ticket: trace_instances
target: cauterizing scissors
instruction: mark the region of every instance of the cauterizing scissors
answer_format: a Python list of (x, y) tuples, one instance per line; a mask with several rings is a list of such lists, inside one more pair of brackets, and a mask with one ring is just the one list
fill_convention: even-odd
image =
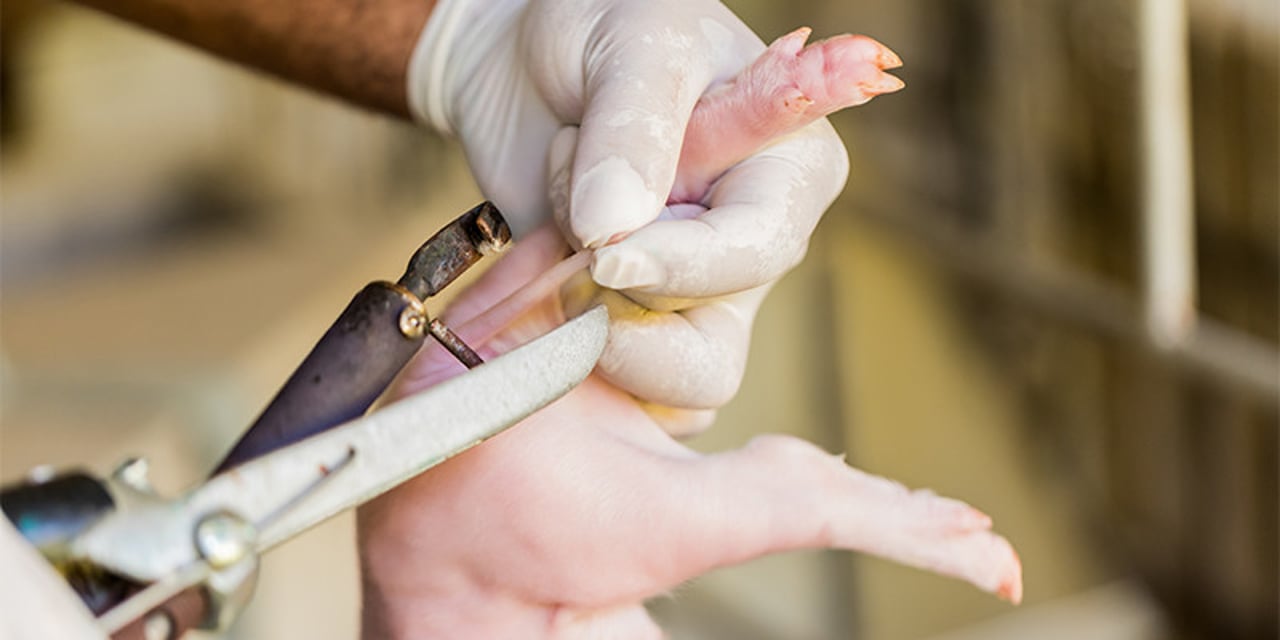
[[(175, 498), (159, 497), (148, 483), (145, 459), (128, 460), (104, 479), (79, 471), (38, 479), (0, 491), (0, 505), (14, 526), (58, 569), (96, 617), (101, 632), (114, 638), (177, 638), (190, 629), (225, 630), (251, 597), (260, 554), (328, 518), (358, 505), (498, 433), (568, 392), (591, 372), (603, 349), (609, 325), (604, 308), (595, 308), (530, 343), (485, 362), (443, 323), (429, 316), (423, 301), (441, 291), (484, 255), (503, 250), (511, 241), (509, 228), (494, 205), (484, 202), (444, 227), (416, 251), (398, 282), (373, 282), (360, 291), (206, 481)], [(466, 373), (365, 416), (365, 412), (426, 340), (431, 335), (471, 370)]]

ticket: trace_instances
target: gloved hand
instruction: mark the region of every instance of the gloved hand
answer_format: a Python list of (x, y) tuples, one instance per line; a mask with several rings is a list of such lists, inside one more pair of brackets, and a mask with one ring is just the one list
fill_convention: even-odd
[(849, 164), (841, 142), (825, 119), (814, 122), (737, 164), (704, 193), (668, 208), (686, 125), (697, 100), (711, 87), (732, 77), (763, 52), (764, 44), (721, 3), (709, 0), (441, 0), (430, 19), (409, 67), (409, 100), (417, 118), (459, 138), (482, 191), (505, 213), (518, 237), (551, 218), (556, 220), (570, 245), (594, 249), (589, 283), (567, 289), (566, 312), (602, 300), (610, 304), (614, 324), (600, 370), (610, 381), (651, 404), (649, 408), (675, 433), (709, 425), (714, 410), (733, 397), (743, 374), (751, 324), (768, 287), (802, 259), (815, 224), (844, 184)]

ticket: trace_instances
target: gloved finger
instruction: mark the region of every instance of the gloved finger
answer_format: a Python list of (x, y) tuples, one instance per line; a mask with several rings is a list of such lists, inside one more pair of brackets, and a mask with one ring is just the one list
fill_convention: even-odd
[(655, 312), (631, 300), (619, 292), (597, 287), (585, 273), (562, 288), (565, 313), (569, 318), (594, 305), (602, 303), (608, 306), (610, 315), (610, 335), (597, 369), (609, 381), (646, 402), (681, 409), (706, 410), (721, 407), (734, 396), (744, 374), (751, 327), (756, 313), (771, 284), (701, 305), (682, 312)]
[[(799, 259), (816, 219), (812, 202), (826, 202), (831, 184), (841, 184), (848, 169), (842, 146), (826, 125), (809, 126), (826, 114), (902, 88), (902, 81), (885, 71), (901, 65), (901, 59), (885, 46), (866, 36), (841, 35), (805, 46), (810, 30), (802, 28), (780, 38), (729, 83), (712, 90), (699, 100), (686, 131), (671, 202), (708, 204), (708, 188), (725, 172), (745, 161), (765, 168), (740, 169), (725, 182), (743, 184), (743, 189), (720, 188), (720, 203), (766, 212), (764, 216), (721, 210), (696, 218), (705, 225), (657, 225), (647, 232), (659, 251), (674, 252), (679, 261), (683, 247), (666, 244), (664, 234), (681, 239), (685, 245), (707, 246), (738, 253), (737, 259), (722, 260), (720, 256), (699, 251), (702, 259), (722, 261), (725, 280), (713, 274), (666, 269), (665, 260), (646, 253), (639, 238), (630, 249), (613, 247), (597, 256), (594, 272), (597, 282), (612, 288), (679, 296), (715, 295), (760, 283), (786, 271)], [(670, 308), (675, 302), (638, 294), (632, 297), (656, 307)], [(773, 176), (761, 155), (779, 157), (786, 165)], [(782, 243), (781, 251), (770, 251), (763, 261), (754, 258), (762, 244)], [(769, 191), (798, 184), (808, 187), (807, 194), (796, 191)], [(791, 144), (776, 145), (769, 155), (757, 151), (786, 138)], [(681, 277), (671, 291), (662, 291), (670, 278)], [(720, 219), (730, 220), (737, 229), (729, 230), (717, 224)], [(792, 218), (768, 214), (769, 210), (791, 212)]]
[(715, 47), (699, 29), (697, 19), (683, 20), (674, 27), (657, 8), (629, 15), (625, 34), (617, 30), (600, 39), (588, 56), (590, 63), (585, 76), (585, 99), (571, 176), (569, 236), (583, 247), (599, 247), (654, 220), (666, 202), (672, 186), (686, 123), (697, 99), (714, 78), (719, 61)]
[[(578, 126), (566, 126), (554, 137), (548, 156), (548, 184), (553, 213), (557, 225), (568, 233), (569, 225), (569, 185), (573, 159), (577, 142)], [(687, 438), (701, 433), (714, 423), (717, 411), (713, 409), (691, 409), (679, 408), (641, 400), (642, 409), (672, 438)], [(577, 289), (587, 296), (595, 295), (597, 299), (605, 294), (586, 274), (579, 274), (577, 284), (569, 283), (563, 288), (572, 299), (572, 292)], [(614, 317), (643, 314), (643, 309), (624, 297), (612, 295)], [(706, 209), (695, 205), (676, 205), (677, 211), (668, 208), (663, 212), (667, 216), (695, 216)], [(586, 308), (589, 303), (580, 296), (579, 301), (567, 300), (569, 316)], [(674, 316), (671, 321), (677, 332), (687, 331), (687, 320)], [(615, 335), (625, 336), (634, 332), (629, 325), (614, 325)], [(605, 356), (605, 364), (609, 369), (618, 369), (623, 366), (614, 356)], [(637, 367), (653, 366), (646, 362), (633, 365)], [(665, 375), (665, 372), (654, 371), (652, 375)], [(636, 373), (631, 377), (643, 377)]]
[(566, 239), (574, 239), (570, 217), (570, 190), (573, 165), (578, 138), (579, 128), (573, 124), (561, 128), (552, 139), (549, 145), (546, 182), (548, 186), (548, 198), (551, 208), (551, 215), (554, 222)]
[(826, 120), (819, 120), (735, 166), (714, 185), (705, 202), (711, 208), (691, 219), (660, 220), (638, 230), (616, 243), (596, 250), (591, 269), (595, 280), (605, 286), (626, 291), (630, 296), (660, 309), (665, 306), (648, 298), (700, 298), (718, 296), (755, 287), (778, 278), (801, 261), (818, 220), (843, 187), (848, 173), (848, 159), (841, 141)]

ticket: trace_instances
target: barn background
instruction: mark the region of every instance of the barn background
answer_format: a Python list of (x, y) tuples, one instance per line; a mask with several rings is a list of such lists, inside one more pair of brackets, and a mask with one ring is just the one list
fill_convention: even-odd
[[(697, 447), (720, 450), (770, 430), (802, 434), (871, 471), (964, 499), (986, 510), (1023, 555), (1027, 599), (1017, 610), (952, 581), (846, 553), (795, 553), (717, 572), (651, 604), (674, 638), (932, 640), (1023, 638), (1216, 639), (1277, 637), (1280, 266), (1280, 10), (1270, 0), (910, 0), (865, 2), (727, 2), (767, 40), (805, 23), (821, 36), (852, 30), (875, 36), (903, 55), (906, 91), (834, 117), (853, 158), (850, 185), (820, 226), (807, 261), (778, 287), (761, 314), (744, 391)], [(103, 473), (125, 455), (146, 454), (161, 490), (176, 491), (199, 477), (247, 424), (346, 301), (363, 283), (398, 273), (404, 259), (434, 229), (478, 199), (455, 143), (251, 73), (73, 5), (5, 0), (0, 25), (0, 481), (18, 480), (34, 464), (84, 465)], [(357, 614), (351, 520), (343, 516), (266, 557), (255, 603), (228, 638), (355, 637)]]

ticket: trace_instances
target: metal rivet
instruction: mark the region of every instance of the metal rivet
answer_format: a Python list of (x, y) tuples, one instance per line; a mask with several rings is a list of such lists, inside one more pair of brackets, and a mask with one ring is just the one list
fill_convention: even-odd
[(412, 306), (407, 306), (402, 312), (399, 318), (399, 327), (403, 335), (407, 337), (416, 339), (424, 335), (427, 322), (424, 314)]
[(147, 616), (143, 623), (143, 637), (147, 640), (168, 640), (172, 638), (175, 630), (173, 622), (169, 615), (163, 611), (155, 611)]
[(223, 512), (219, 512), (207, 516), (198, 523), (195, 532), (195, 541), (197, 549), (211, 567), (216, 570), (225, 568), (235, 564), (252, 553), (257, 532), (252, 525), (234, 514)]

